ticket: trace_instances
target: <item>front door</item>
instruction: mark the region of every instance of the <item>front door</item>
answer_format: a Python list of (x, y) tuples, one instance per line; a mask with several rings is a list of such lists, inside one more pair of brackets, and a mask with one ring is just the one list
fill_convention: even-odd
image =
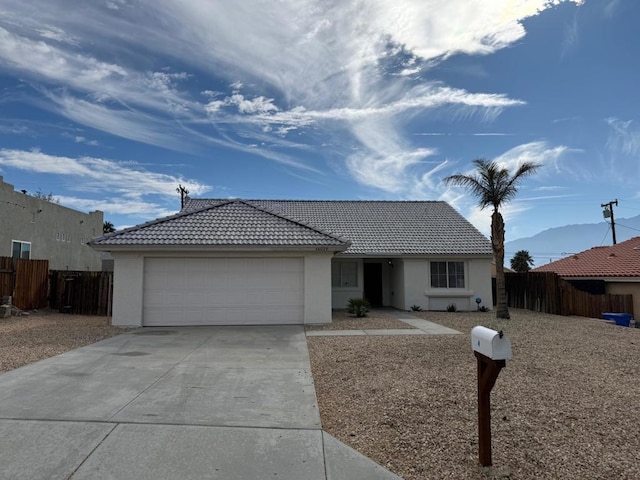
[(364, 296), (369, 301), (372, 306), (382, 306), (382, 263), (364, 263)]

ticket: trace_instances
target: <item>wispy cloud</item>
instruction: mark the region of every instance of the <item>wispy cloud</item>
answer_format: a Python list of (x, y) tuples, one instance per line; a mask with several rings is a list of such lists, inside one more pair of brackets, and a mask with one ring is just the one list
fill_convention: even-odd
[(91, 146), (98, 146), (99, 142), (95, 140), (90, 140), (82, 136), (75, 136), (74, 139), (75, 143), (80, 143), (85, 144)]
[(533, 191), (560, 191), (565, 190), (569, 187), (558, 185), (547, 185), (543, 186), (540, 186), (533, 189)]
[(499, 165), (511, 171), (515, 171), (522, 162), (529, 162), (543, 165), (544, 169), (548, 171), (552, 170), (554, 174), (562, 170), (559, 161), (565, 153), (570, 150), (567, 146), (550, 146), (547, 142), (539, 141), (516, 146), (494, 159)]
[(0, 120), (0, 134), (19, 135), (28, 133), (29, 129), (24, 123), (11, 121), (4, 121)]
[[(52, 174), (68, 179), (68, 189), (81, 192), (108, 194), (113, 200), (101, 204), (127, 205), (126, 209), (120, 211), (114, 208), (113, 213), (125, 213), (145, 216), (149, 214), (150, 210), (159, 211), (165, 207), (167, 197), (175, 198), (178, 184), (186, 186), (194, 196), (199, 196), (209, 191), (210, 187), (195, 180), (149, 171), (141, 165), (129, 162), (119, 162), (107, 159), (91, 157), (75, 158), (45, 154), (39, 151), (32, 151), (0, 149), (0, 167), (9, 167), (27, 172)], [(60, 197), (63, 204), (84, 209), (107, 209), (94, 206), (95, 200), (72, 197)], [(165, 199), (159, 204), (151, 203), (142, 199), (149, 196)], [(65, 203), (64, 198), (75, 199)]]
[(570, 24), (566, 25), (564, 31), (564, 36), (561, 49), (560, 56), (562, 58), (566, 57), (570, 52), (577, 48), (580, 40), (578, 18), (575, 14)]
[(78, 123), (116, 136), (177, 151), (194, 152), (198, 149), (192, 145), (170, 121), (144, 112), (123, 108), (115, 108), (81, 99), (75, 97), (63, 92), (59, 94), (52, 92), (44, 92), (51, 103), (43, 105), (43, 108), (52, 108), (57, 112)]
[(179, 198), (173, 202), (176, 208), (170, 209), (158, 203), (145, 201), (141, 199), (131, 199), (124, 197), (117, 197), (109, 201), (70, 196), (56, 196), (62, 205), (83, 211), (92, 211), (99, 210), (108, 215), (128, 215), (136, 217), (153, 218), (158, 218), (174, 214), (179, 210)]
[(616, 14), (620, 5), (620, 0), (606, 0), (603, 5), (603, 9), (605, 13), (608, 17), (611, 17)]
[[(400, 128), (418, 114), (436, 114), (454, 121), (475, 116), (488, 123), (504, 110), (525, 104), (502, 93), (467, 91), (431, 81), (428, 70), (454, 54), (487, 55), (514, 44), (526, 34), (522, 21), (558, 4), (563, 0), (437, 0), (427, 3), (417, 0), (373, 0), (365, 2), (324, 2), (319, 0), (239, 3), (230, 9), (227, 1), (157, 0), (84, 2), (82, 8), (68, 9), (64, 0), (5, 0), (0, 30), (0, 65), (34, 81), (46, 107), (73, 121), (127, 139), (186, 152), (212, 142), (300, 168), (310, 167), (296, 156), (279, 150), (286, 137), (304, 133), (299, 142), (311, 141), (315, 128), (334, 139), (347, 154), (347, 170), (361, 183), (387, 191), (399, 191), (410, 172), (418, 186), (429, 167), (419, 168), (434, 149), (416, 145)], [(165, 58), (179, 58), (186, 72), (166, 72), (159, 63)], [(270, 135), (275, 148), (253, 148), (263, 135)], [(234, 86), (219, 95), (221, 79)], [(233, 125), (236, 138), (225, 135), (224, 126)], [(191, 82), (198, 85), (198, 94), (190, 92)], [(203, 102), (201, 91), (211, 93)], [(388, 143), (380, 141), (384, 136), (394, 139)], [(564, 0), (579, 5), (582, 0)]]
[(475, 136), (512, 136), (516, 135), (511, 133), (495, 132), (482, 132), (478, 133), (473, 133), (470, 135)]
[(464, 133), (457, 132), (453, 133), (414, 133), (414, 135), (419, 136), (476, 136), (480, 137), (487, 136), (491, 137), (492, 136), (512, 136), (516, 135), (511, 133), (497, 132), (486, 132), (468, 133)]
[(563, 195), (550, 195), (534, 196), (522, 197), (518, 199), (518, 202), (525, 202), (544, 200), (562, 199), (580, 196), (580, 194), (565, 194)]
[(612, 150), (630, 156), (637, 156), (640, 152), (640, 128), (632, 120), (621, 120), (614, 117), (606, 118), (606, 122), (611, 128), (611, 132), (607, 141), (607, 146)]

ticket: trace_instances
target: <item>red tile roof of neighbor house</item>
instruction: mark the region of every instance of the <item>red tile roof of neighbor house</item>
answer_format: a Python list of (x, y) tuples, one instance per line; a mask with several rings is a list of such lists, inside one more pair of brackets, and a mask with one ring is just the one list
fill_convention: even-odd
[(533, 269), (536, 272), (554, 272), (563, 277), (640, 277), (640, 237), (635, 237), (631, 239), (613, 246), (603, 246), (595, 247), (568, 257)]

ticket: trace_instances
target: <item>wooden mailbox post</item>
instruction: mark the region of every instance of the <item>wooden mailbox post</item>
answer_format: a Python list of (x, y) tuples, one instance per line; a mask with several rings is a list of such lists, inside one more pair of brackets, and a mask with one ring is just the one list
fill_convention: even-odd
[(478, 383), (478, 428), (479, 450), (479, 461), (482, 466), (492, 466), (490, 394), (492, 389), (502, 368), (506, 367), (506, 360), (511, 358), (511, 345), (509, 339), (503, 335), (502, 331), (498, 332), (478, 325), (471, 330), (472, 348), (477, 359)]

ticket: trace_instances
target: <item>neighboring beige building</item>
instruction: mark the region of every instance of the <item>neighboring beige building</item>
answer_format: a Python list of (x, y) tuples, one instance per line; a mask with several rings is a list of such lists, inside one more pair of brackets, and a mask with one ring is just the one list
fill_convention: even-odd
[(93, 271), (102, 270), (101, 254), (87, 245), (92, 238), (102, 235), (103, 215), (101, 211), (85, 213), (14, 190), (14, 186), (5, 182), (0, 175), (0, 256), (49, 260), (49, 269), (54, 270), (88, 270)]

